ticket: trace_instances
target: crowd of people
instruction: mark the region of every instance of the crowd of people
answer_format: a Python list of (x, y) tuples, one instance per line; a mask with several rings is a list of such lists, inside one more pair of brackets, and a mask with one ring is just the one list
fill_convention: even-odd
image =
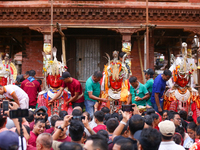
[[(71, 93), (71, 97), (66, 105), (72, 104), (73, 108), (72, 113), (68, 113), (67, 110), (60, 111), (59, 114), (49, 115), (47, 106), (37, 107), (37, 97), (41, 89), (41, 81), (35, 79), (36, 72), (32, 69), (24, 75), (17, 76), (16, 85), (8, 85), (0, 87), (0, 94), (9, 99), (13, 100), (9, 105), (9, 111), (0, 109), (0, 149), (3, 150), (80, 150), (92, 150), (96, 149), (101, 150), (175, 150), (196, 150), (200, 149), (200, 117), (198, 117), (196, 123), (186, 112), (182, 110), (178, 112), (163, 110), (163, 95), (166, 86), (166, 82), (171, 78), (172, 74), (170, 70), (166, 70), (153, 80), (154, 71), (150, 69), (145, 70), (146, 84), (140, 83), (137, 78), (133, 76), (129, 78), (130, 88), (130, 94), (126, 103), (132, 105), (132, 110), (128, 111), (121, 111), (112, 113), (108, 107), (104, 107), (99, 110), (98, 108), (99, 102), (107, 102), (108, 100), (100, 97), (101, 89), (99, 82), (103, 75), (101, 71), (95, 71), (93, 75), (86, 80), (85, 92), (79, 81), (71, 77), (70, 72), (63, 72), (61, 79), (63, 81), (59, 91), (49, 100), (48, 105), (52, 105), (53, 101), (59, 98), (66, 86)], [(17, 118), (9, 118), (10, 111), (19, 109), (17, 108), (29, 109), (29, 115), (22, 118), (22, 130)], [(146, 109), (139, 110), (138, 106), (145, 106)]]

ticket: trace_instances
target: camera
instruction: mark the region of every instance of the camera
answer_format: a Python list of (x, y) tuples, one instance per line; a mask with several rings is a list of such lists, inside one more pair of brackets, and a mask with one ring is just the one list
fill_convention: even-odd
[(134, 110), (131, 108), (136, 106), (131, 104), (129, 105), (122, 105), (122, 111), (126, 111), (129, 112)]
[(85, 117), (85, 116), (74, 116), (73, 115), (72, 120), (76, 119), (75, 120), (83, 121), (81, 120), (86, 118)]
[(10, 110), (9, 115), (11, 116), (9, 116), (11, 119), (18, 118), (28, 117), (29, 116), (29, 112), (28, 109), (23, 109), (19, 108), (16, 110)]

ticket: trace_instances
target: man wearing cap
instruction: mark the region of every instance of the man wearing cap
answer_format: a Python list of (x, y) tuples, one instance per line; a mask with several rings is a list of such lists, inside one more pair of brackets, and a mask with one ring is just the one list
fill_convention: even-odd
[(69, 72), (64, 72), (60, 78), (60, 79), (64, 81), (62, 84), (60, 89), (52, 99), (52, 100), (49, 101), (50, 104), (59, 97), (65, 88), (66, 87), (68, 87), (68, 89), (71, 93), (72, 98), (68, 101), (66, 103), (67, 105), (71, 102), (73, 106), (73, 107), (80, 106), (83, 110), (84, 103), (84, 99), (82, 87), (79, 81), (74, 78), (72, 78)]
[(144, 86), (145, 86), (149, 93), (150, 97), (147, 101), (147, 104), (150, 106), (152, 106), (151, 101), (151, 95), (154, 81), (153, 78), (154, 73), (153, 69), (149, 68), (151, 69), (144, 70), (145, 74), (145, 78), (147, 81)]
[(160, 145), (158, 150), (185, 150), (184, 147), (183, 147), (180, 145), (176, 144), (173, 140), (173, 136), (175, 132), (175, 126), (173, 122), (168, 120), (167, 120), (160, 122), (158, 126), (162, 137), (162, 141)]

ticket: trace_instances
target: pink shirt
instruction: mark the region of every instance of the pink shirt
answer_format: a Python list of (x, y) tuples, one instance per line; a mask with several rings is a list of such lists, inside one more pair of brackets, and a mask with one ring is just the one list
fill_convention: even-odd
[(97, 125), (97, 126), (93, 128), (94, 132), (96, 132), (96, 133), (100, 130), (106, 130), (106, 125)]
[(30, 134), (30, 139), (28, 140), (28, 144), (34, 146), (32, 147), (36, 147), (36, 140), (38, 136), (36, 135), (31, 131)]
[(57, 139), (57, 141), (62, 142), (71, 142), (71, 137), (68, 136), (64, 139)]

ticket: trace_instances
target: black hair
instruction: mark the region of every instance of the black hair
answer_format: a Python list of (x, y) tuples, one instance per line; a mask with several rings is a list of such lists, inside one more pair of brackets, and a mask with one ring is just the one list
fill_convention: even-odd
[(96, 111), (94, 114), (95, 118), (100, 122), (103, 122), (104, 116), (105, 116), (103, 112), (104, 111)]
[(91, 119), (90, 114), (88, 112), (84, 112), (85, 115), (86, 113), (88, 121)]
[(100, 130), (96, 133), (99, 135), (104, 136), (107, 140), (108, 141), (109, 140), (109, 136), (107, 131), (103, 130)]
[(111, 114), (107, 113), (107, 115), (106, 113), (104, 117), (106, 121), (110, 119), (111, 118)]
[(104, 107), (100, 110), (103, 111), (105, 113), (110, 113), (110, 109), (108, 107)]
[(122, 114), (119, 114), (119, 115), (118, 119), (119, 117), (118, 121), (121, 121), (123, 118)]
[(170, 70), (166, 69), (167, 70), (164, 70), (163, 74), (166, 76), (170, 76), (171, 77), (172, 76), (172, 72)]
[[(198, 116), (197, 119), (197, 123), (199, 123), (200, 125), (200, 116)], [(188, 115), (188, 117), (189, 117), (189, 116)]]
[(82, 112), (80, 110), (76, 109), (75, 108), (72, 112), (72, 116), (81, 116), (82, 114)]
[(176, 144), (180, 145), (182, 143), (181, 138), (182, 138), (180, 134), (176, 134), (173, 136), (173, 140)]
[(200, 136), (200, 125), (196, 127), (196, 135)]
[(124, 127), (121, 133), (121, 135), (125, 134), (123, 133), (128, 130), (128, 122)]
[(150, 126), (154, 125), (153, 124), (153, 119), (151, 115), (145, 115), (144, 118), (145, 123)]
[(40, 119), (35, 119), (34, 125), (35, 123), (35, 126), (38, 122), (43, 123), (45, 123), (45, 120), (43, 119), (38, 118)]
[(156, 129), (150, 128), (147, 128), (143, 129), (140, 136), (140, 140), (139, 140), (141, 145), (142, 145), (143, 150), (147, 150), (151, 149), (152, 150), (158, 150), (160, 144), (162, 139), (161, 137), (161, 133)]
[(159, 115), (155, 113), (152, 113), (151, 115), (153, 119), (154, 121), (154, 119), (158, 119), (159, 117)]
[(184, 127), (177, 126), (175, 130), (175, 132), (176, 132), (180, 133), (183, 139), (184, 139), (185, 135), (185, 132)]
[(59, 116), (55, 115), (53, 115), (50, 120), (51, 126), (54, 127), (55, 127), (55, 124), (56, 122), (59, 118)]
[[(188, 116), (187, 121), (192, 122), (195, 120), (191, 117), (193, 116)], [(197, 117), (197, 121), (198, 123), (198, 119)], [(200, 117), (199, 120), (200, 121)], [(199, 123), (200, 123), (200, 122), (199, 122)]]
[(115, 129), (116, 129), (119, 124), (118, 120), (114, 118), (110, 118), (106, 123), (106, 125), (108, 132), (113, 133)]
[(163, 139), (163, 140), (167, 140), (168, 141), (172, 139), (173, 135), (171, 136), (165, 136), (161, 134), (161, 135)]
[(70, 137), (71, 137), (73, 141), (80, 141), (83, 136), (84, 128), (84, 126), (82, 122), (77, 120), (71, 120), (71, 122), (69, 128)]
[(30, 122), (34, 121), (34, 112), (30, 110), (29, 111), (29, 116), (24, 118), (28, 121), (26, 122)]
[(41, 84), (40, 85), (42, 84), (42, 80), (38, 79), (37, 81)]
[(135, 132), (139, 130), (142, 130), (144, 127), (144, 120), (140, 115), (136, 114), (137, 115), (133, 115), (129, 120), (129, 128), (132, 135), (134, 135)]
[(107, 140), (104, 136), (97, 134), (95, 134), (90, 136), (86, 139), (88, 140), (92, 140), (93, 142), (92, 146), (93, 146), (94, 149), (107, 150), (108, 150), (108, 147)]
[(45, 119), (44, 117), (45, 123), (48, 119), (48, 115), (49, 114), (45, 113)]
[(119, 114), (116, 112), (115, 112), (111, 114), (111, 118), (115, 118), (115, 119), (119, 120)]
[(129, 78), (129, 82), (132, 83), (137, 81), (137, 78), (134, 76), (133, 76)]
[(120, 150), (131, 150), (135, 149), (135, 146), (131, 140), (127, 139), (120, 139), (122, 140), (117, 140), (115, 144), (119, 145), (120, 146)]
[(120, 58), (124, 58), (122, 57), (127, 53), (123, 52), (120, 52), (119, 55)]
[(180, 110), (179, 114), (182, 119), (187, 120), (187, 112), (183, 110)]
[(83, 148), (80, 144), (72, 142), (63, 142), (63, 143), (59, 145), (59, 149), (62, 150), (83, 150)]
[(68, 116), (68, 112), (64, 110), (59, 112), (59, 116), (61, 119), (65, 119), (64, 118), (67, 114)]
[(156, 112), (155, 109), (151, 108), (148, 108), (146, 111), (147, 115), (151, 115), (151, 114)]
[(195, 123), (196, 122), (190, 122), (189, 124), (188, 122), (187, 128), (193, 130), (194, 132), (197, 126)]
[(36, 74), (35, 70), (30, 70), (29, 72), (29, 76), (35, 76)]
[(3, 111), (3, 109), (0, 109), (0, 127), (1, 129), (6, 122), (7, 121), (7, 117), (3, 117), (1, 114)]
[(169, 112), (168, 116), (169, 120), (174, 119), (174, 118), (176, 114), (180, 115), (178, 113), (173, 111), (169, 111)]
[(102, 78), (103, 76), (102, 72), (100, 71), (95, 71), (93, 75), (94, 77), (98, 78)]
[(163, 110), (163, 111), (162, 115), (163, 114), (166, 112), (167, 113), (167, 117), (166, 120), (168, 120), (169, 111), (167, 110)]
[(25, 71), (27, 72), (24, 74), (29, 75), (29, 71)]

